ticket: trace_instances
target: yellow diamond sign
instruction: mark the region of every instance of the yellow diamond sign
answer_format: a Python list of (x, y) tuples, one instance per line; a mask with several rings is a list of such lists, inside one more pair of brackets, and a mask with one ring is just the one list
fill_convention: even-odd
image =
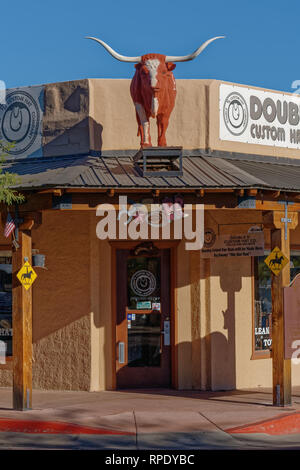
[(27, 260), (17, 274), (17, 276), (19, 280), (26, 290), (28, 290), (31, 286), (37, 277), (37, 275), (31, 266)]
[(278, 247), (275, 247), (268, 257), (264, 260), (264, 261), (272, 272), (277, 276), (281, 271), (289, 262), (287, 258), (281, 251)]

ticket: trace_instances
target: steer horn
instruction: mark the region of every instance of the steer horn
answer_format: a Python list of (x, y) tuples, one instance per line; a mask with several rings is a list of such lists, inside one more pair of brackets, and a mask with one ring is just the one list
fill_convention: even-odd
[(124, 56), (119, 54), (115, 51), (107, 44), (103, 41), (99, 39), (92, 37), (86, 37), (87, 39), (91, 39), (96, 41), (100, 43), (114, 58), (120, 61), (124, 62), (128, 62), (137, 63), (141, 61), (141, 56), (132, 57)]
[(216, 40), (216, 39), (225, 38), (225, 36), (221, 36), (219, 37), (215, 37), (210, 39), (205, 42), (196, 50), (191, 54), (184, 56), (166, 56), (165, 62), (181, 62), (193, 60), (195, 58), (212, 42)]
[[(216, 39), (225, 38), (225, 36), (221, 36), (219, 37), (215, 37), (210, 39), (205, 42), (196, 50), (191, 54), (184, 56), (166, 56), (165, 62), (181, 62), (193, 60), (195, 58), (212, 42), (216, 40)], [(86, 37), (87, 39), (91, 39), (96, 41), (102, 45), (113, 57), (120, 61), (126, 62), (137, 63), (141, 62), (141, 56), (131, 57), (121, 55), (114, 50), (107, 44), (103, 41), (97, 38), (91, 37)]]

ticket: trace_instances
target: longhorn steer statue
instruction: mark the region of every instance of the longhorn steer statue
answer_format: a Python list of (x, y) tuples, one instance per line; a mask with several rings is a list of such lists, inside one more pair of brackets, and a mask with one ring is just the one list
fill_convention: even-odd
[(135, 106), (138, 125), (138, 135), (140, 135), (140, 144), (142, 148), (152, 146), (151, 141), (150, 132), (149, 117), (156, 118), (158, 131), (158, 146), (166, 146), (166, 131), (168, 126), (170, 115), (174, 107), (176, 94), (176, 86), (174, 76), (172, 72), (176, 66), (173, 62), (182, 62), (192, 60), (198, 56), (211, 42), (224, 36), (212, 38), (203, 43), (200, 47), (191, 54), (184, 56), (169, 56), (153, 53), (146, 54), (141, 56), (129, 57), (121, 55), (115, 51), (107, 44), (102, 40), (92, 37), (87, 37), (98, 42), (115, 58), (120, 61), (136, 63), (135, 67), (136, 71), (131, 83), (130, 90), (133, 101)]

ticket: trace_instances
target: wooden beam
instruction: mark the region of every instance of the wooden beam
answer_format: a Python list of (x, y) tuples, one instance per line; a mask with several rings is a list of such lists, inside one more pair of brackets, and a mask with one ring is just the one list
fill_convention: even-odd
[[(272, 211), (268, 211), (264, 213), (263, 214), (263, 221), (264, 227), (272, 230), (273, 229), (280, 229), (284, 227), (284, 225), (281, 219), (285, 218), (285, 212), (281, 211), (282, 212)], [(297, 227), (298, 223), (298, 213), (296, 212), (289, 212), (288, 216), (291, 220), (288, 224), (288, 228), (290, 229), (294, 229)]]
[[(280, 202), (276, 200), (269, 200), (263, 199), (265, 200), (258, 200), (257, 198), (256, 203), (256, 210), (267, 211), (272, 211), (276, 212), (277, 211), (281, 212), (282, 210), (282, 204), (278, 203)], [(294, 212), (299, 212), (300, 210), (300, 204), (299, 202), (295, 202), (292, 207), (291, 210)]]
[(203, 198), (205, 194), (205, 190), (203, 189), (198, 189), (200, 190), (196, 190), (196, 196), (199, 198)]
[(61, 197), (64, 193), (64, 189), (58, 188), (52, 188), (54, 189), (50, 189), (40, 190), (39, 189), (38, 194), (53, 194), (55, 196)]
[[(291, 360), (284, 360), (284, 319), (283, 296), (283, 288), (289, 284), (290, 274), (289, 263), (278, 276), (272, 275), (272, 360), (273, 382), (273, 404), (276, 406), (287, 406), (291, 405)], [(279, 229), (275, 229), (271, 231), (271, 249), (272, 251), (277, 245), (288, 259), (290, 255), (289, 244), (283, 243), (283, 230)]]
[(248, 189), (247, 191), (247, 195), (250, 196), (257, 196), (258, 192), (258, 190), (256, 189)]
[[(27, 213), (32, 213), (43, 210), (52, 209), (52, 194), (48, 193), (49, 194), (43, 194), (33, 193), (31, 194), (25, 194), (26, 198), (26, 201), (18, 206), (19, 212), (20, 214)], [(0, 203), (0, 208), (1, 214), (7, 214), (7, 206)], [(13, 217), (14, 210), (12, 210), (11, 214)]]
[[(273, 404), (276, 406), (287, 406), (291, 405), (291, 360), (286, 360), (284, 353), (284, 311), (283, 288), (289, 285), (290, 281), (290, 261), (277, 276), (272, 273), (272, 348), (273, 392)], [(297, 225), (298, 221), (298, 214), (294, 213), (289, 213), (290, 222), (286, 232), (284, 224), (281, 219), (285, 216), (284, 212), (280, 213), (273, 213), (273, 228), (271, 228), (271, 251), (277, 246), (286, 257), (290, 260), (290, 229), (294, 229)]]
[(31, 265), (32, 242), (30, 231), (20, 230), (18, 242), (20, 246), (17, 250), (13, 250), (12, 259), (13, 281), (13, 376), (13, 408), (16, 410), (24, 410), (31, 409), (32, 405), (32, 288), (26, 290), (21, 284), (16, 276), (26, 259), (26, 257)]
[[(118, 196), (127, 194), (132, 199), (136, 198), (137, 202), (142, 197), (153, 192), (148, 190), (143, 190), (142, 193), (136, 190), (130, 192), (126, 190), (120, 191), (115, 190), (114, 197), (109, 197), (106, 193), (92, 192), (76, 192), (72, 193), (72, 209), (63, 209), (66, 211), (95, 211), (98, 205), (107, 201), (111, 204), (118, 204)], [(242, 211), (248, 208), (238, 208), (238, 196), (232, 192), (224, 191), (213, 192), (205, 188), (204, 195), (200, 189), (201, 203), (205, 205), (205, 210), (232, 209)], [(20, 217), (25, 218), (38, 211), (60, 211), (52, 207), (52, 194), (27, 194), (25, 203), (19, 206)], [(267, 211), (282, 211), (282, 204), (280, 204), (278, 199), (272, 199), (271, 194), (264, 193), (263, 198), (260, 198), (261, 192), (256, 197), (256, 207), (250, 210)], [(185, 203), (191, 203), (196, 204), (198, 200), (196, 189), (187, 191), (183, 190), (179, 192), (183, 194)], [(288, 201), (295, 203), (291, 206), (291, 210), (295, 212), (300, 211), (300, 201), (296, 199), (296, 195), (288, 198)], [(159, 195), (161, 197), (177, 193), (178, 189), (169, 190), (161, 189)], [(0, 204), (0, 209), (3, 216), (3, 221), (5, 224), (7, 210), (4, 206)], [(11, 211), (12, 217), (14, 211)]]
[(115, 189), (111, 188), (113, 189), (109, 189), (107, 192), (107, 194), (109, 197), (113, 197), (115, 194)]
[(26, 220), (22, 223), (21, 224), (19, 227), (20, 230), (31, 230), (33, 228), (35, 221), (34, 223), (34, 219), (28, 219)]

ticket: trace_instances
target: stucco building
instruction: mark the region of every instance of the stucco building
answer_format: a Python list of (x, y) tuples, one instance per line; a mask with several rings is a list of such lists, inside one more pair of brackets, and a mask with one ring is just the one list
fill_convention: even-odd
[[(177, 97), (167, 134), (168, 144), (183, 149), (182, 172), (171, 176), (168, 163), (150, 167), (158, 174), (147, 177), (134, 159), (139, 147), (135, 112), (129, 93), (130, 80), (93, 79), (51, 84), (7, 91), (7, 104), (1, 107), (1, 139), (17, 142), (7, 159), (5, 167), (21, 176), (18, 186), (27, 199), (19, 208), (19, 216), (25, 220), (30, 217), (35, 223), (24, 228), (32, 239), (32, 253), (45, 254), (45, 268), (34, 267), (37, 277), (32, 287), (33, 388), (95, 391), (129, 387), (173, 387), (178, 389), (217, 390), (272, 386), (272, 317), (271, 272), (263, 261), (272, 247), (272, 230), (280, 230), (290, 262), (292, 279), (300, 270), (300, 224), (277, 226), (267, 223), (271, 216), (284, 212), (286, 203), (291, 219), (300, 209), (300, 156), (299, 97), (212, 80), (177, 80)], [(101, 218), (97, 212), (97, 205), (107, 203), (119, 210), (119, 196), (127, 196), (129, 204), (155, 205), (178, 198), (185, 204), (199, 205), (204, 209), (205, 254), (202, 250), (186, 250), (186, 238), (150, 239), (148, 245), (140, 245), (144, 240), (99, 239), (95, 230)], [(13, 353), (11, 335), (14, 328), (11, 291), (19, 288), (9, 267), (14, 249), (10, 240), (1, 235), (0, 245), (2, 306), (0, 310), (0, 340), (6, 344), (7, 364), (0, 364), (0, 386), (12, 385)], [(256, 256), (239, 256), (237, 240), (252, 237)], [(292, 363), (292, 385), (300, 385), (300, 364)], [(7, 209), (2, 207), (2, 225), (6, 221)], [(156, 131), (154, 121), (150, 132), (154, 143)], [(238, 249), (234, 252), (226, 251), (228, 244)], [(19, 116), (18, 127), (11, 121)], [(221, 247), (218, 251), (210, 250), (214, 245)], [(9, 213), (16, 215), (14, 206)]]

